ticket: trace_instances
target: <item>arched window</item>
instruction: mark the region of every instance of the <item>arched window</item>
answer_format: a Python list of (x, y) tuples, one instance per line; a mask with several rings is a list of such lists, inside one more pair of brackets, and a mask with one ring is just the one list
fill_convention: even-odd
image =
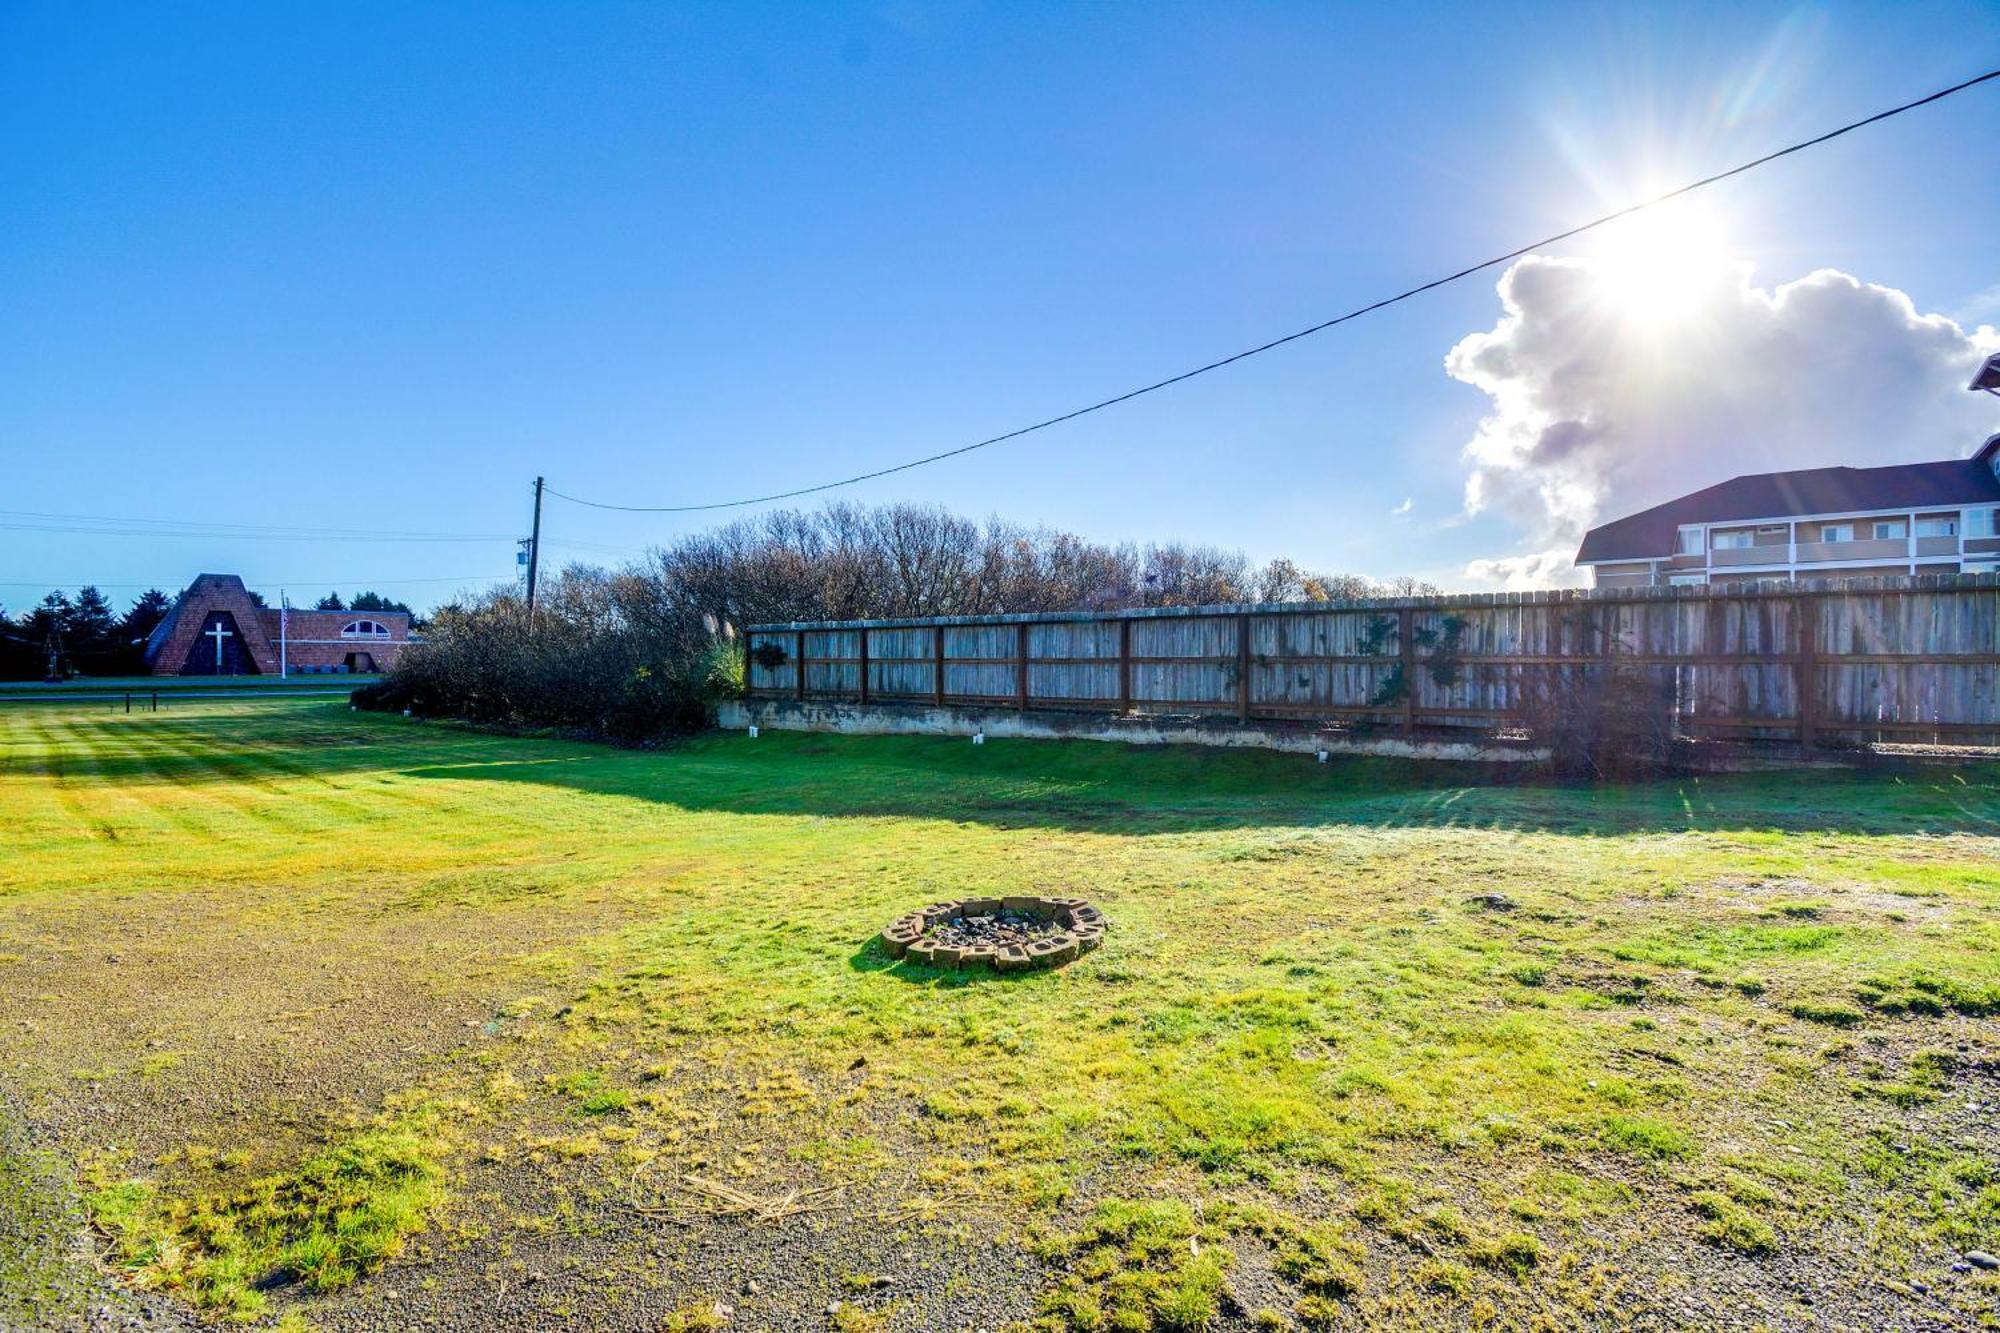
[(378, 622), (363, 619), (348, 623), (341, 632), (343, 638), (389, 638), (392, 634), (387, 627)]

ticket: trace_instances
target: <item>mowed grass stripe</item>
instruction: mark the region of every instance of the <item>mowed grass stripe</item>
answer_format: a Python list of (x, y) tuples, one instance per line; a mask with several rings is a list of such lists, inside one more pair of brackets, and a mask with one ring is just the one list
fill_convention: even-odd
[(5, 791), (5, 829), (10, 840), (25, 844), (14, 858), (0, 858), (0, 878), (6, 875), (8, 861), (18, 861), (29, 849), (71, 833), (80, 823), (78, 812), (83, 798), (67, 782), (59, 744), (46, 725), (6, 727), (6, 765), (0, 769), (0, 789)]
[[(177, 725), (144, 732), (145, 741), (166, 758), (166, 773), (182, 792), (256, 822), (264, 830), (252, 836), (301, 836), (311, 832), (316, 822), (294, 793), (286, 789), (290, 777), (272, 763), (270, 755), (223, 741), (211, 733)], [(215, 837), (230, 837), (226, 823), (217, 823)]]
[(130, 767), (132, 732), (129, 725), (110, 724), (98, 719), (71, 718), (63, 721), (52, 720), (50, 743), (63, 751), (66, 766), (77, 783), (78, 794), (90, 803), (89, 821), (107, 836), (121, 841), (134, 838), (144, 841), (187, 832), (185, 824), (134, 784), (124, 779)]

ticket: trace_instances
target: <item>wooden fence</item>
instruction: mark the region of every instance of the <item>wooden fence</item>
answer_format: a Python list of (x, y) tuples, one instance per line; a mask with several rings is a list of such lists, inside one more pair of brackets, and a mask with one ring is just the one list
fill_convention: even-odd
[(1327, 603), (767, 625), (747, 630), (750, 693), (761, 698), (1156, 714), (1214, 713), (1252, 720), (1503, 730), (1520, 722), (1529, 673), (1628, 665), (1657, 673), (1683, 731), (1799, 741), (1894, 739), (2000, 744), (2000, 574), (1967, 574), (1847, 582), (1450, 596)]

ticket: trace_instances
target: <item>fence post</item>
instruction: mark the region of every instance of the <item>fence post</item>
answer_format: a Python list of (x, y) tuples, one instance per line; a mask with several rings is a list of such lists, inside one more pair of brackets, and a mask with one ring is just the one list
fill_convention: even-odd
[[(1707, 716), (1676, 717), (1689, 730), (1747, 729), (1782, 739), (1787, 730), (1803, 752), (1850, 732), (1993, 736), (2000, 727), (1981, 718), (1986, 695), (1971, 692), (1882, 697), (1879, 717), (1856, 718), (1845, 696), (1849, 674), (1889, 675), (1903, 666), (1977, 667), (1983, 674), (1999, 663), (1993, 620), (2000, 575), (1919, 578), (1910, 587), (1830, 587), (1823, 582), (1756, 590), (1717, 589), (1702, 598), (1677, 587), (1608, 590), (1577, 598), (1384, 599), (1347, 608), (1363, 624), (1358, 643), (1342, 652), (1312, 635), (1294, 647), (1296, 618), (1312, 612), (1242, 606), (1181, 611), (1110, 612), (1061, 624), (1089, 625), (1088, 642), (1071, 651), (1051, 637), (1047, 656), (1034, 658), (1034, 619), (1015, 617), (1013, 652), (997, 656), (1009, 620), (993, 617), (967, 633), (982, 657), (951, 657), (948, 621), (907, 626), (913, 645), (918, 629), (931, 629), (931, 644), (904, 657), (876, 658), (871, 629), (855, 656), (821, 658), (822, 663), (866, 660), (868, 703), (895, 689), (877, 687), (872, 674), (877, 665), (934, 663), (932, 690), (912, 690), (910, 698), (931, 697), (942, 708), (974, 704), (1031, 711), (1038, 696), (1058, 707), (1116, 708), (1122, 718), (1165, 698), (1139, 697), (1138, 665), (1205, 662), (1218, 670), (1220, 694), (1199, 700), (1213, 713), (1255, 722), (1261, 705), (1303, 717), (1366, 715), (1387, 734), (1414, 737), (1428, 719), (1436, 727), (1486, 715), (1423, 683), (1443, 676), (1438, 618), (1455, 611), (1491, 616), (1521, 605), (1560, 614), (1560, 651), (1541, 648), (1514, 626), (1466, 658), (1503, 684), (1549, 671), (1587, 678), (1591, 670), (1612, 674), (1626, 666), (1659, 683), (1728, 667), (1760, 667), (1759, 688), (1739, 709), (1733, 699), (1711, 700)], [(1312, 698), (1305, 707), (1286, 707), (1285, 691), (1259, 699), (1254, 669), (1289, 662), (1369, 664), (1370, 694), (1352, 703)], [(810, 634), (836, 632), (795, 626), (760, 629), (758, 640), (795, 649), (797, 678), (791, 693), (808, 702), (828, 692), (811, 684)], [(990, 678), (1008, 663), (1017, 670), (1012, 690), (965, 696), (949, 690), (949, 667), (969, 663)], [(1937, 631), (1919, 643), (1902, 643), (1888, 631), (1901, 623), (1898, 605), (1919, 603)], [(1756, 637), (1725, 646), (1716, 613), (1740, 606), (1752, 613)], [(174, 691), (127, 687), (129, 712), (163, 711)], [(1172, 655), (1193, 620), (1207, 643), (1191, 656)], [(1795, 693), (1789, 728), (1780, 706), (1787, 670)], [(1255, 646), (1259, 616), (1265, 620), (1273, 653), (1261, 656)], [(1676, 645), (1669, 633), (1681, 619), (1689, 622), (1689, 642)], [(1234, 621), (1234, 654), (1215, 630)], [(1232, 657), (1239, 672), (1233, 699), (1225, 681)], [(1403, 681), (1397, 699), (1381, 696), (1392, 678)], [(1048, 693), (1037, 696), (1034, 670), (1039, 664)], [(1491, 717), (1517, 716), (1519, 709), (1494, 708)], [(1107, 665), (1118, 671), (1115, 682), (1102, 681)], [(1275, 686), (1294, 674), (1273, 669)]]
[(1403, 685), (1402, 712), (1402, 729), (1405, 736), (1413, 735), (1415, 727), (1415, 707), (1416, 681), (1413, 607), (1406, 605), (1399, 609), (1398, 643)]
[(1250, 682), (1250, 619), (1247, 613), (1239, 617), (1237, 664), (1238, 673), (1237, 690), (1237, 707), (1239, 722), (1248, 722), (1250, 714), (1251, 693)]
[(159, 691), (155, 688), (152, 692), (152, 711), (156, 713), (159, 709)]
[(1018, 711), (1026, 711), (1029, 699), (1029, 680), (1028, 665), (1029, 643), (1029, 625), (1023, 621), (1017, 628), (1017, 697), (1016, 702)]
[(1129, 618), (1121, 618), (1119, 625), (1119, 710), (1121, 715), (1128, 715), (1132, 712), (1131, 649), (1131, 631), (1132, 623)]
[(869, 702), (868, 668), (869, 664), (868, 641), (869, 630), (864, 626), (857, 630), (859, 649), (858, 675), (859, 689), (859, 702), (864, 705)]
[(132, 695), (130, 691), (125, 692), (125, 713), (129, 715), (132, 711)]
[(1818, 701), (1817, 650), (1819, 600), (1808, 592), (1799, 597), (1796, 608), (1798, 643), (1797, 688), (1799, 717), (1799, 742), (1802, 748), (1812, 748), (1816, 743)]

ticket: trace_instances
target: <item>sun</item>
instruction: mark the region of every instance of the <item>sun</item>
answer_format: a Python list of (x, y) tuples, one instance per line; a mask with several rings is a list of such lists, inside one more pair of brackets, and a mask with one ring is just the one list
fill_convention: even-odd
[(1682, 198), (1640, 212), (1602, 229), (1587, 254), (1602, 302), (1609, 310), (1636, 327), (1662, 329), (1683, 324), (1702, 308), (1716, 284), (1728, 276), (1737, 265), (1720, 212), (1700, 199)]

